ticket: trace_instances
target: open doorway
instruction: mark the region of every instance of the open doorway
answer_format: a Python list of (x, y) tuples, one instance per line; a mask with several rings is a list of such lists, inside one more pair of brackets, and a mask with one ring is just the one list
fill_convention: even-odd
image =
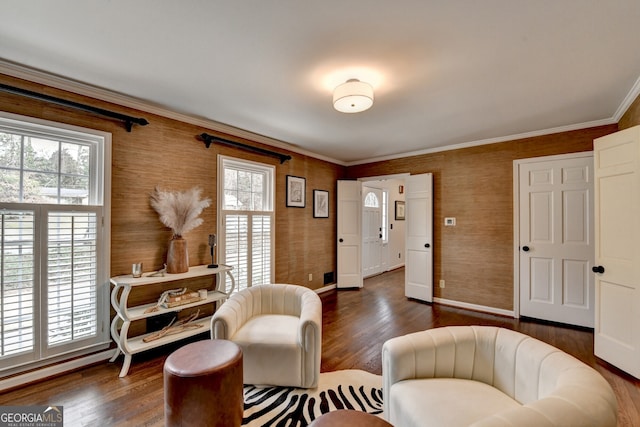
[[(383, 230), (388, 233), (388, 249), (382, 252), (387, 254), (387, 258), (379, 263), (386, 263), (385, 271), (402, 266), (406, 268), (405, 293), (407, 297), (432, 302), (433, 294), (433, 213), (433, 177), (431, 173), (413, 175), (406, 174), (390, 177), (382, 177), (354, 180), (338, 180), (337, 190), (337, 288), (363, 288), (363, 209), (367, 195), (363, 190), (365, 185), (377, 189), (388, 188), (384, 211), (387, 215), (388, 227), (378, 226), (381, 234)], [(380, 181), (377, 188), (372, 181)], [(398, 261), (394, 260), (397, 254)]]
[(405, 262), (405, 224), (403, 212), (404, 202), (404, 179), (400, 177), (378, 177), (373, 179), (364, 179), (362, 190), (362, 270), (363, 277), (368, 277), (404, 266)]

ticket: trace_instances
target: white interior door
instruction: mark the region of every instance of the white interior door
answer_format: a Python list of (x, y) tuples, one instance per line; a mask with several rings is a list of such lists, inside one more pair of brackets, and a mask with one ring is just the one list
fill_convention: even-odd
[(637, 126), (594, 140), (595, 168), (595, 224), (595, 251), (596, 317), (594, 337), (595, 355), (640, 379), (640, 127)]
[(337, 288), (363, 287), (362, 262), (362, 184), (358, 181), (345, 181), (339, 180), (337, 190), (337, 284)]
[(590, 153), (567, 156), (553, 156), (552, 160), (541, 158), (519, 164), (519, 225), (520, 315), (587, 327), (594, 327), (594, 282), (591, 270), (594, 260), (593, 227), (593, 158)]
[(363, 186), (363, 276), (368, 277), (382, 272), (382, 212), (382, 190)]
[(432, 173), (417, 175), (412, 175), (406, 178), (405, 183), (405, 216), (406, 220), (405, 231), (406, 235), (405, 278), (405, 297), (417, 299), (431, 303), (433, 299), (433, 254), (432, 250), (433, 240), (432, 230), (433, 214), (433, 178)]

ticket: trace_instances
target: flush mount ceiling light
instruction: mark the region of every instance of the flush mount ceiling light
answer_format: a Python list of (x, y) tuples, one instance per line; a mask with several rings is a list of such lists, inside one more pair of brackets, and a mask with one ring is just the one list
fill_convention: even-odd
[(345, 113), (356, 113), (364, 111), (368, 109), (372, 106), (374, 97), (373, 88), (369, 83), (362, 82), (357, 79), (351, 79), (346, 82), (336, 87), (333, 94), (333, 105), (336, 110)]

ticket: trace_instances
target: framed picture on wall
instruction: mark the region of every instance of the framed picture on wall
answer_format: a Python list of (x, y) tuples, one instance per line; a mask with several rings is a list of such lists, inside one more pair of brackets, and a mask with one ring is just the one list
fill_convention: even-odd
[(313, 218), (329, 218), (329, 192), (322, 190), (313, 190)]
[(395, 201), (395, 220), (405, 220), (405, 202), (403, 201)]
[(305, 208), (305, 197), (306, 187), (305, 189), (306, 182), (305, 178), (295, 176), (287, 175), (286, 178), (286, 207), (294, 207)]

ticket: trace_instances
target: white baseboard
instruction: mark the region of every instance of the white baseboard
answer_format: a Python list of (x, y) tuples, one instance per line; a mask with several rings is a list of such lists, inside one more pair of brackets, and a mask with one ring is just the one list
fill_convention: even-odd
[(400, 264), (393, 265), (388, 267), (386, 271), (390, 271), (395, 270), (397, 269), (405, 266), (405, 263), (398, 263)]
[(6, 390), (57, 375), (73, 370), (78, 369), (96, 363), (110, 359), (114, 353), (115, 349), (111, 349), (100, 352), (65, 362), (59, 363), (29, 372), (13, 376), (0, 381), (0, 391)]
[(315, 289), (315, 292), (319, 294), (336, 288), (337, 285), (335, 283), (323, 287), (321, 288)]
[(461, 308), (493, 314), (515, 318), (515, 314), (513, 310), (509, 310), (499, 309), (498, 308), (480, 305), (463, 302), (452, 300), (434, 297), (433, 301), (440, 304)]

